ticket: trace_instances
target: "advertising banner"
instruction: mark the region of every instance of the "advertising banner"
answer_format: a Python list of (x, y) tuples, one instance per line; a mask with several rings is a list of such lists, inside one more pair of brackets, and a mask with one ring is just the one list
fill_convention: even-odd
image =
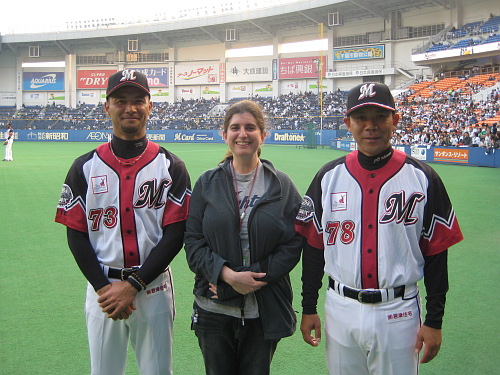
[(151, 67), (149, 68), (131, 68), (134, 70), (142, 73), (147, 76), (149, 88), (155, 87), (159, 87), (164, 88), (169, 87), (169, 79), (168, 81), (169, 73), (169, 67)]
[(483, 45), (479, 45), (471, 47), (459, 48), (454, 48), (442, 51), (426, 52), (419, 54), (412, 55), (411, 58), (412, 62), (426, 61), (431, 60), (446, 58), (465, 56), (470, 57), (471, 54), (475, 54), (485, 52), (500, 51), (500, 42), (495, 43), (490, 43)]
[(327, 78), (352, 77), (366, 76), (381, 75), (391, 75), (395, 74), (395, 68), (373, 68), (371, 69), (364, 69), (348, 71), (332, 71), (326, 73)]
[(0, 106), (15, 106), (16, 102), (16, 94), (14, 93), (0, 93)]
[[(498, 153), (485, 153), (485, 148), (477, 147), (444, 147), (422, 146), (394, 146), (394, 148), (404, 152), (411, 156), (428, 163), (443, 163), (459, 165), (471, 165), (500, 168), (500, 155), (497, 156)], [(331, 141), (331, 147), (347, 151), (353, 151), (356, 147), (356, 141), (339, 141)]]
[[(319, 66), (320, 56), (310, 56), (312, 57), (290, 58), (279, 59), (279, 79), (318, 78), (319, 74)], [(321, 60), (322, 60), (321, 75), (323, 77), (325, 76), (326, 66), (326, 57), (322, 55)]]
[(436, 148), (434, 150), (434, 160), (443, 162), (464, 163), (468, 163), (469, 159), (469, 153), (468, 149), (464, 149)]
[(289, 81), (282, 81), (280, 82), (281, 92), (286, 93), (298, 93), (302, 91), (305, 91), (306, 83), (302, 81), (295, 81), (291, 80)]
[(253, 82), (272, 81), (272, 60), (266, 61), (237, 62), (230, 62), (226, 63), (226, 76), (227, 82)]
[(261, 96), (272, 96), (273, 92), (273, 88), (271, 83), (256, 83), (253, 85), (254, 89), (254, 94), (257, 94)]
[(245, 84), (241, 85), (235, 84), (231, 84), (233, 85), (229, 85), (229, 89), (230, 93), (237, 94), (241, 94), (241, 96), (246, 96), (251, 93), (252, 86), (251, 84), (247, 85)]
[(181, 65), (175, 65), (175, 85), (196, 85), (219, 84), (219, 64), (212, 64)]
[(23, 92), (23, 103), (27, 106), (43, 106), (48, 104), (48, 97), (47, 92), (43, 92), (25, 91), (27, 92)]
[[(500, 168), (500, 153), (485, 152), (485, 148), (479, 147), (462, 148), (422, 146), (418, 147), (402, 146), (393, 147), (426, 162), (431, 162), (447, 163), (459, 165), (473, 165)], [(103, 143), (109, 141), (112, 135), (112, 130), (34, 130), (16, 130), (15, 139), (19, 141), (64, 142), (96, 142)], [(220, 130), (149, 130), (147, 136), (149, 140), (160, 143), (224, 143)], [(308, 130), (270, 130), (264, 142), (264, 149), (266, 144), (270, 144), (303, 146), (307, 142)], [(345, 131), (329, 130), (316, 130), (315, 133), (317, 145), (327, 145), (332, 148), (347, 151), (352, 151), (358, 149), (355, 141), (342, 140), (338, 138), (345, 136)]]
[[(96, 131), (80, 130), (20, 130), (18, 133), (19, 141), (46, 141), (69, 142), (83, 142), (87, 141), (96, 142), (107, 142), (111, 138), (112, 130), (100, 130)], [(157, 142), (180, 143), (224, 143), (220, 130), (149, 130), (147, 136), (149, 140)], [(272, 130), (265, 139), (265, 144), (298, 145), (306, 143), (307, 131), (303, 130)], [(323, 131), (323, 140), (330, 140), (334, 135), (334, 131)], [(316, 136), (319, 141), (320, 134), (317, 131)]]
[(220, 95), (220, 87), (218, 86), (207, 86), (203, 88), (202, 89), (201, 94), (204, 95)]
[(64, 72), (23, 72), (23, 91), (64, 91)]
[(106, 89), (109, 78), (111, 75), (117, 72), (117, 70), (77, 70), (77, 89)]
[(333, 50), (334, 61), (350, 61), (355, 60), (376, 59), (385, 57), (385, 45), (379, 45), (377, 46), (366, 46), (347, 48), (343, 48), (339, 49), (335, 48)]
[(102, 98), (99, 90), (87, 90), (83, 91), (79, 91), (78, 94), (78, 101), (81, 102), (89, 104), (97, 104), (101, 99), (105, 99), (105, 96)]
[[(109, 77), (113, 74), (117, 72), (117, 70), (77, 70), (77, 89), (106, 89)], [(129, 68), (147, 75), (149, 88), (157, 87), (162, 88), (167, 88), (169, 80), (168, 67), (161, 68), (155, 67), (150, 68)]]

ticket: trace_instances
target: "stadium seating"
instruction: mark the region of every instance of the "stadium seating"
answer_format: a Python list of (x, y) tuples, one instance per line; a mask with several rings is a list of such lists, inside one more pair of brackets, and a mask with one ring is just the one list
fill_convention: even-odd
[(438, 43), (427, 49), (426, 52), (433, 52), (445, 50), (449, 48), (450, 46), (450, 44), (448, 43), (446, 44), (442, 43)]
[[(426, 53), (466, 47), (481, 44), (491, 43), (500, 41), (500, 37), (496, 35), (500, 26), (500, 16), (490, 18), (488, 21), (484, 22), (480, 21), (476, 21), (467, 23), (458, 29), (459, 30), (449, 31), (443, 38), (447, 39), (433, 44), (425, 50)], [(489, 36), (481, 35), (489, 33)], [(454, 40), (459, 40), (456, 42), (449, 42)]]
[(472, 38), (466, 38), (468, 39), (463, 39), (459, 41), (455, 44), (450, 47), (450, 49), (461, 48), (468, 47), (474, 45), (474, 42)]
[(499, 30), (500, 22), (500, 16), (495, 16), (497, 17), (492, 17), (487, 21), (479, 27), (480, 32), (485, 33), (496, 32)]
[[(434, 81), (422, 81), (412, 84), (398, 98), (398, 107), (404, 113), (412, 113), (407, 116), (402, 116), (401, 127), (409, 131), (421, 129), (434, 123), (437, 114), (453, 119), (453, 126), (463, 127), (467, 125), (490, 125), (500, 121), (500, 104), (498, 99), (499, 89), (484, 103), (473, 103), (470, 96), (500, 82), (500, 72), (461, 77), (449, 77)], [(261, 104), (268, 116), (270, 129), (307, 129), (308, 124), (313, 123), (319, 128), (321, 119), (323, 129), (338, 129), (342, 124), (346, 106), (346, 91), (338, 91), (322, 94), (322, 107), (316, 93), (310, 92), (299, 94), (285, 94), (276, 98), (255, 96), (250, 98)], [(68, 108), (63, 106), (29, 107), (18, 109), (11, 107), (0, 107), (0, 123), (10, 121), (15, 129), (77, 129), (96, 130), (111, 129), (112, 125), (102, 105), (84, 105), (74, 108)], [(239, 98), (223, 104), (216, 100), (197, 99), (171, 103), (154, 103), (148, 126), (151, 129), (219, 129), (222, 125), (224, 112), (219, 109), (244, 98)]]

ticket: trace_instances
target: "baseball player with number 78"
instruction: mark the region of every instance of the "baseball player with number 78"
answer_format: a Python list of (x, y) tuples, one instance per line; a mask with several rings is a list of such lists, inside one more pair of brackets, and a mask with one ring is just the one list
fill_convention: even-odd
[[(317, 347), (321, 340), (321, 322), (317, 312), (318, 291), (321, 287), (323, 274), (328, 274), (328, 288), (325, 300), (325, 324), (327, 369), (332, 375), (417, 375), (419, 363), (430, 362), (438, 353), (442, 340), (441, 328), (448, 286), (447, 249), (463, 239), (453, 208), (443, 183), (435, 171), (426, 164), (392, 148), (390, 141), (399, 119), (392, 94), (386, 85), (378, 83), (363, 83), (350, 90), (344, 122), (356, 141), (358, 149), (323, 166), (314, 178), (306, 193), (296, 221), (296, 229), (305, 239), (302, 262), (302, 312), (301, 330), (304, 342)], [(423, 278), (426, 291), (426, 315), (422, 324), (421, 317), (422, 309), (417, 282)]]

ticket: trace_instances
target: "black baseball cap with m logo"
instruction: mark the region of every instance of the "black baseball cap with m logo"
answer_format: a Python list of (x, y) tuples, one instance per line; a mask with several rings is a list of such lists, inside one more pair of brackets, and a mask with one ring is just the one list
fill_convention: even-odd
[(110, 76), (108, 83), (106, 94), (106, 97), (109, 97), (110, 95), (121, 87), (130, 86), (136, 87), (140, 89), (150, 97), (150, 91), (147, 78), (144, 74), (134, 70), (127, 69), (125, 70), (119, 71)]
[(388, 86), (381, 83), (369, 82), (367, 83), (359, 84), (353, 88), (348, 92), (347, 105), (347, 110), (345, 116), (347, 116), (353, 111), (367, 105), (372, 105), (384, 108), (395, 112), (395, 101)]

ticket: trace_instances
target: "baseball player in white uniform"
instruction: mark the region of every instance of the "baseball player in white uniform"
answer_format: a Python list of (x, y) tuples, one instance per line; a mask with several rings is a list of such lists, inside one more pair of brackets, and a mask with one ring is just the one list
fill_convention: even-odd
[(55, 220), (67, 226), (68, 244), (82, 272), (89, 282), (85, 308), (91, 360), (92, 375), (117, 375), (125, 373), (128, 341), (133, 345), (141, 375), (163, 375), (172, 373), (172, 328), (175, 311), (172, 278), (169, 264), (182, 247), (190, 193), (190, 179), (184, 164), (178, 157), (146, 138), (146, 124), (152, 108), (146, 75), (130, 70), (124, 70), (114, 74), (109, 78), (105, 108), (113, 123), (113, 137), (111, 141), (76, 159), (69, 171), (63, 186)]
[[(448, 282), (447, 273), (447, 248), (463, 239), (453, 208), (441, 179), (429, 166), (391, 147), (390, 140), (399, 119), (391, 93), (387, 85), (376, 83), (364, 83), (349, 90), (347, 110), (344, 122), (356, 141), (358, 150), (326, 164), (316, 175), (307, 191), (296, 221), (296, 229), (307, 239), (303, 251), (303, 291), (301, 331), (305, 342), (317, 347), (321, 339), (321, 322), (316, 310), (318, 294), (324, 272), (328, 277), (328, 287), (325, 304), (326, 357), (329, 373), (339, 375), (416, 375), (418, 371), (419, 353), (424, 348), (420, 363), (428, 362), (436, 356), (442, 341), (441, 328)], [(421, 304), (417, 282), (423, 277), (427, 294), (426, 313), (423, 325), (421, 319)]]
[(13, 161), (12, 151), (12, 147), (14, 139), (14, 131), (10, 123), (7, 123), (7, 129), (5, 132), (5, 139), (4, 143), (5, 149), (5, 156), (3, 160), (4, 161)]

